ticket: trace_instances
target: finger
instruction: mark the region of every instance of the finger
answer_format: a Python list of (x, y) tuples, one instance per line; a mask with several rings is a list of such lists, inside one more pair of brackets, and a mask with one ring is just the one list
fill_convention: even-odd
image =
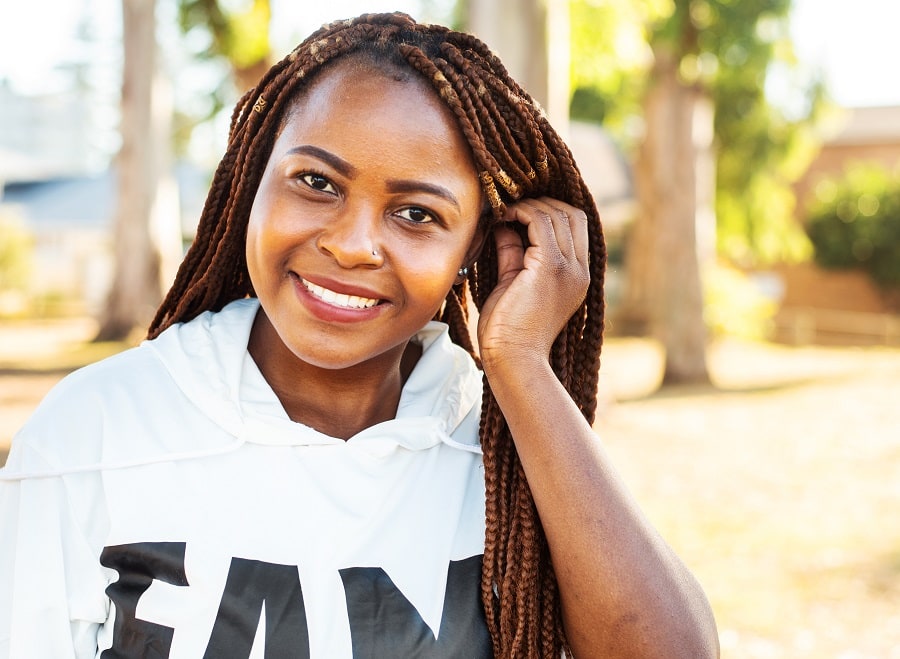
[(557, 236), (557, 228), (553, 225), (559, 222), (559, 216), (555, 221), (553, 209), (535, 199), (526, 199), (508, 207), (508, 219), (519, 222), (526, 227), (529, 243), (544, 250), (548, 250), (548, 255), (555, 253), (562, 254)]
[(569, 215), (570, 220), (570, 224), (574, 247), (576, 257), (580, 263), (587, 265), (589, 260), (589, 237), (588, 216), (582, 209), (573, 208), (573, 213)]
[[(556, 199), (548, 198), (539, 198), (538, 201), (555, 210), (560, 220), (565, 219), (565, 224), (561, 221), (554, 224), (557, 231), (557, 238), (563, 253), (576, 259), (581, 263), (587, 265), (589, 257), (589, 242), (588, 215), (581, 209)], [(567, 249), (571, 244), (571, 252)], [(560, 233), (565, 233), (564, 238)]]
[(494, 230), (494, 236), (497, 252), (498, 274), (498, 280), (501, 281), (506, 277), (522, 270), (524, 266), (524, 256), (525, 248), (521, 237), (513, 229), (499, 224)]
[(570, 259), (577, 258), (573, 233), (573, 226), (576, 224), (575, 219), (572, 215), (576, 209), (569, 205), (554, 199), (548, 198), (540, 198), (537, 201), (546, 207), (553, 220), (553, 225), (558, 245), (563, 255)]
[(580, 211), (574, 207), (561, 201), (546, 197), (529, 199), (523, 202), (541, 214), (545, 222), (549, 221), (557, 248), (562, 256), (567, 259), (578, 259), (573, 231), (577, 226), (578, 217), (572, 217)]

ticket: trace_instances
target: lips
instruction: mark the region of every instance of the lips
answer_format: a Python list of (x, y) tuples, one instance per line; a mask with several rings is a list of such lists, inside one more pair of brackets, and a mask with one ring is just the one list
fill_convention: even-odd
[(315, 284), (304, 279), (300, 278), (301, 282), (308, 292), (315, 297), (333, 306), (349, 309), (367, 309), (375, 306), (381, 301), (378, 299), (340, 293)]

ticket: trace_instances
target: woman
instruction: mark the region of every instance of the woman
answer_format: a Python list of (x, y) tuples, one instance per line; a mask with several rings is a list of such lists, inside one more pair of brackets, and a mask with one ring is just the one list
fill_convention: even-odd
[[(367, 15), (323, 27), (277, 65), (237, 104), (227, 150), (216, 173), (194, 242), (142, 346), (72, 375), (54, 391), (15, 440), (0, 492), (5, 542), (0, 554), (0, 656), (23, 657), (406, 657), (691, 657), (717, 656), (716, 630), (706, 599), (689, 573), (641, 515), (592, 430), (603, 319), (604, 244), (596, 209), (568, 151), (539, 109), (484, 45), (471, 36), (393, 15)], [(478, 310), (476, 350), (467, 327), (467, 287)]]

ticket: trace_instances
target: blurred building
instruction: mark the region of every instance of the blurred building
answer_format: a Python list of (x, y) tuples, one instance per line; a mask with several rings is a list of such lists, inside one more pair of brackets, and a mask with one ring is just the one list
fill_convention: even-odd
[(859, 162), (872, 163), (892, 170), (900, 167), (900, 106), (883, 106), (840, 109), (823, 127), (823, 143), (820, 151), (796, 186), (799, 213), (800, 217), (814, 192), (816, 184), (825, 178), (840, 176), (849, 164)]
[(74, 91), (27, 96), (16, 93), (5, 80), (0, 80), (0, 184), (39, 180), (48, 178), (81, 174), (96, 168), (99, 161), (98, 146), (90, 141), (97, 133), (93, 128), (94, 122), (87, 97)]
[[(37, 96), (21, 96), (0, 80), (0, 215), (18, 218), (32, 237), (33, 246), (31, 283), (25, 294), (32, 300), (71, 300), (90, 313), (98, 310), (108, 291), (113, 268), (112, 241), (116, 191), (115, 178), (103, 145), (95, 142), (104, 135), (97, 127), (86, 98), (70, 92)], [(208, 174), (187, 164), (180, 164), (175, 171), (183, 234), (188, 241), (193, 234), (208, 185)]]
[[(899, 344), (900, 340), (900, 320), (897, 316), (897, 300), (877, 287), (865, 272), (854, 270), (825, 270), (812, 263), (781, 265), (775, 270), (783, 285), (783, 296), (777, 321), (778, 338), (794, 342)], [(798, 202), (797, 215), (801, 220), (814, 196), (816, 185), (824, 179), (840, 177), (849, 165), (860, 163), (874, 164), (893, 170), (900, 168), (900, 106), (842, 108), (824, 125), (822, 149), (795, 187)]]
[(625, 283), (623, 269), (620, 264), (626, 228), (637, 212), (634, 184), (631, 165), (619, 147), (600, 125), (571, 120), (568, 127), (569, 136), (567, 141), (577, 165), (597, 205), (609, 251), (609, 262), (605, 282), (606, 303), (612, 307), (621, 300)]

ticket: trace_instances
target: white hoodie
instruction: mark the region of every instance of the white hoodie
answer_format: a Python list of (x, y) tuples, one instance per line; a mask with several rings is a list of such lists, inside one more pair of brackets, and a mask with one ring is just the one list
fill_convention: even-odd
[(445, 326), (431, 322), (416, 337), (424, 352), (403, 389), (396, 419), (369, 428), (344, 442), (291, 421), (245, 349), (259, 301), (249, 298), (167, 330), (159, 338), (69, 375), (46, 398), (14, 440), (6, 468), (0, 471), (0, 659), (66, 659), (70, 657), (267, 657), (473, 657), (490, 655), (480, 602), (480, 567), (484, 544), (484, 477), (477, 437), (482, 378), (467, 354), (449, 340)]

